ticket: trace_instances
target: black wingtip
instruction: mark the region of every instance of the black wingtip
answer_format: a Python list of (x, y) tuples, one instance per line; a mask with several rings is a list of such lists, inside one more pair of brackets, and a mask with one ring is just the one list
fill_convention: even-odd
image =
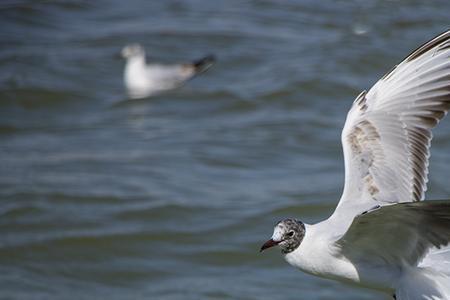
[(196, 68), (197, 72), (203, 72), (207, 70), (209, 68), (216, 62), (216, 57), (213, 55), (211, 54), (193, 62), (194, 67)]

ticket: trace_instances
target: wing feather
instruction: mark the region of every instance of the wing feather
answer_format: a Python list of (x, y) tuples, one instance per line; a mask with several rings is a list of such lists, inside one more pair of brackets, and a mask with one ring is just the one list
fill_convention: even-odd
[(352, 261), (369, 260), (373, 261), (382, 260), (393, 266), (402, 266), (406, 263), (411, 266), (416, 266), (429, 253), (430, 249), (438, 249), (448, 246), (450, 241), (450, 200), (430, 201), (389, 205), (357, 216), (344, 236), (336, 242), (340, 253)]
[(347, 116), (346, 123), (342, 132), (342, 140), (346, 169), (344, 192), (331, 220), (337, 220), (345, 225), (343, 231), (349, 226), (352, 219), (363, 211), (367, 211), (374, 206), (405, 202), (423, 201), (428, 181), (429, 150), (432, 137), (431, 131), (446, 114), (450, 107), (450, 30), (427, 42), (408, 56), (381, 79), (367, 92), (362, 92), (355, 100)]

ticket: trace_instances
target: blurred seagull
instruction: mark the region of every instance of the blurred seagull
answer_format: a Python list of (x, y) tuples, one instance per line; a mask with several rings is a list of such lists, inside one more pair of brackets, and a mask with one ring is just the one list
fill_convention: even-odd
[(146, 97), (164, 91), (173, 89), (178, 87), (188, 80), (210, 68), (213, 64), (215, 60), (214, 56), (210, 55), (191, 63), (167, 65), (159, 64), (146, 64), (145, 51), (141, 45), (137, 44), (126, 45), (122, 50), (122, 55), (126, 60), (126, 64), (124, 74), (124, 82), (129, 94), (133, 98), (139, 98)]
[(286, 261), (293, 266), (313, 275), (358, 285), (388, 293), (398, 300), (450, 300), (450, 200), (434, 201), (423, 201), (427, 182), (429, 151), (432, 135), (431, 131), (446, 114), (450, 106), (450, 30), (421, 46), (377, 82), (368, 92), (364, 91), (356, 98), (348, 114), (342, 134), (342, 140), (345, 162), (345, 183), (342, 196), (333, 214), (326, 220), (313, 225), (305, 224), (295, 219), (285, 219), (276, 224), (272, 237), (261, 247), (261, 251), (276, 245), (280, 247)]

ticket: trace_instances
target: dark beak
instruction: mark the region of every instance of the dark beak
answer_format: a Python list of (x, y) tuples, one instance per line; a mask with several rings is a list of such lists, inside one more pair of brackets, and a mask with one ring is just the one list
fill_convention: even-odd
[(264, 251), (266, 249), (270, 248), (279, 244), (279, 242), (277, 242), (272, 239), (269, 240), (263, 244), (260, 250), (260, 252)]

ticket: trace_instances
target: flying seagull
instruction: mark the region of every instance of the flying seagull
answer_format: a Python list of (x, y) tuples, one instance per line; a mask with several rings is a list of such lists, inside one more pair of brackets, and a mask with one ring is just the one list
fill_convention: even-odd
[(204, 72), (211, 67), (215, 60), (214, 55), (209, 55), (190, 63), (176, 64), (169, 65), (152, 63), (153, 64), (146, 64), (145, 50), (140, 44), (131, 44), (126, 46), (122, 50), (122, 56), (126, 59), (126, 63), (124, 73), (124, 83), (131, 98), (142, 98), (179, 87), (188, 80), (199, 74)]
[(278, 245), (286, 261), (293, 266), (313, 275), (354, 284), (388, 293), (398, 300), (450, 300), (450, 200), (436, 201), (423, 201), (428, 179), (429, 150), (432, 137), (431, 131), (446, 114), (450, 107), (450, 29), (415, 50), (376, 83), (368, 92), (364, 91), (356, 98), (348, 114), (341, 136), (345, 162), (345, 183), (342, 196), (333, 214), (327, 219), (316, 224), (307, 224), (295, 219), (285, 219), (276, 224), (272, 237), (261, 247), (260, 251)]

